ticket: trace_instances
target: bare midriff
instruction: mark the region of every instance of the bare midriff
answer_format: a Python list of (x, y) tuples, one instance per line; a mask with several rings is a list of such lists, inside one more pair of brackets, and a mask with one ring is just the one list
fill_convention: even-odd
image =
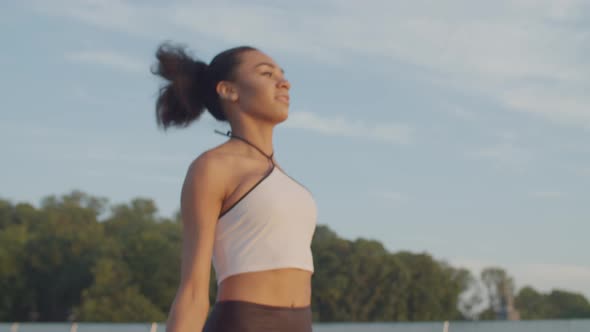
[(219, 286), (217, 294), (217, 301), (232, 300), (244, 301), (274, 306), (287, 307), (305, 307), (310, 305), (311, 297), (311, 272), (300, 269), (288, 268), (244, 273), (231, 276), (223, 280)]

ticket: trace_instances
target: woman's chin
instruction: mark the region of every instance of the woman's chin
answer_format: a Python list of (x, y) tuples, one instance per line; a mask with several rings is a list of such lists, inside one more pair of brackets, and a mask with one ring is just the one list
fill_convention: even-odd
[(287, 120), (288, 118), (288, 112), (285, 112), (284, 116), (280, 118), (280, 121), (278, 122), (283, 122)]
[(280, 122), (287, 120), (289, 113), (289, 108), (287, 107), (283, 107), (278, 109), (277, 109), (275, 113), (274, 114), (275, 116), (273, 117), (277, 118), (277, 121)]

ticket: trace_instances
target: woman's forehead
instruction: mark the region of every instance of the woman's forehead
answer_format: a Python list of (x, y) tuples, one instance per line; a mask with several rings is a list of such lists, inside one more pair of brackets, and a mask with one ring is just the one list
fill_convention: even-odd
[(275, 67), (279, 67), (277, 63), (271, 57), (260, 51), (255, 50), (253, 51), (245, 52), (242, 56), (242, 64), (249, 69), (254, 69), (260, 65), (270, 65)]

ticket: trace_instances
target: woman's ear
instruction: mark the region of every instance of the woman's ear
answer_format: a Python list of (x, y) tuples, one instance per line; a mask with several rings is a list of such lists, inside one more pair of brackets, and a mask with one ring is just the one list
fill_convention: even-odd
[(221, 81), (216, 85), (216, 90), (221, 99), (224, 100), (232, 102), (237, 102), (239, 96), (235, 88), (232, 83), (225, 81)]

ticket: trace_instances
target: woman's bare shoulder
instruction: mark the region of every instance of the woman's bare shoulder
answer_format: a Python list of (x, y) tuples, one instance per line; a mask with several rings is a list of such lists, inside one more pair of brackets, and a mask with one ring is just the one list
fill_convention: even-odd
[(225, 145), (221, 145), (205, 151), (195, 158), (190, 164), (187, 173), (187, 178), (191, 178), (196, 180), (203, 181), (220, 185), (232, 175), (232, 165), (235, 166), (236, 160), (236, 155), (231, 152)]

